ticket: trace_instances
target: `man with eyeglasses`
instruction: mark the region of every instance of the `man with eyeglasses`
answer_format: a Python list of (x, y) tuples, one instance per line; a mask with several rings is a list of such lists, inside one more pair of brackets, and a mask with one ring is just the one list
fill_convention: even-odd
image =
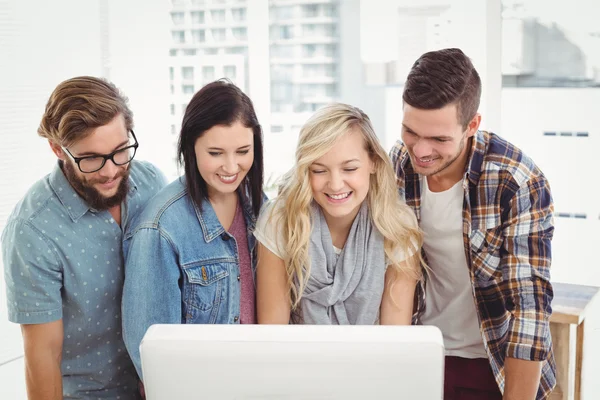
[(9, 321), (21, 324), (24, 343), (28, 399), (135, 399), (139, 397), (137, 375), (123, 343), (121, 331), (121, 297), (124, 274), (121, 247), (122, 237), (130, 222), (143, 208), (145, 203), (167, 183), (161, 172), (150, 163), (133, 160), (139, 144), (132, 129), (132, 115), (125, 98), (113, 84), (101, 79), (90, 77), (77, 77), (60, 83), (48, 101), (38, 132), (40, 136), (47, 139), (58, 160), (52, 171), (32, 187), (15, 207), (2, 234), (2, 252), (7, 293)]

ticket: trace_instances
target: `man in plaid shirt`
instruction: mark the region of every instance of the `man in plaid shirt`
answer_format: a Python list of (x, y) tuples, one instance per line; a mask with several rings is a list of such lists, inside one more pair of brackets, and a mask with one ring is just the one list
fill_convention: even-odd
[(390, 152), (397, 175), (400, 195), (414, 210), (424, 234), (423, 252), (429, 266), (425, 279), (417, 288), (415, 322), (440, 327), (446, 349), (445, 400), (476, 399), (546, 399), (556, 384), (555, 369), (549, 323), (553, 293), (550, 281), (551, 241), (553, 234), (553, 202), (547, 180), (531, 159), (514, 146), (495, 134), (478, 130), (482, 116), (477, 113), (481, 92), (481, 80), (469, 58), (460, 49), (445, 49), (424, 54), (414, 64), (407, 78), (403, 94), (402, 138)]

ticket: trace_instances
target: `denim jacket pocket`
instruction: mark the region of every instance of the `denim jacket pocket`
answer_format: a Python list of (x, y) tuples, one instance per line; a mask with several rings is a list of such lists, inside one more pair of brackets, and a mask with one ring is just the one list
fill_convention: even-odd
[(222, 303), (227, 301), (228, 278), (230, 274), (227, 263), (215, 263), (211, 264), (201, 263), (195, 263), (184, 267), (183, 270), (185, 275), (184, 288), (184, 318), (187, 323), (213, 323), (217, 320), (218, 313)]

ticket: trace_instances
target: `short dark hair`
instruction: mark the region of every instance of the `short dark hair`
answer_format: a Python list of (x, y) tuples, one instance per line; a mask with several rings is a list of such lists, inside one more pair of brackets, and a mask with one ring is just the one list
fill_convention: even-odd
[(45, 111), (38, 129), (38, 135), (62, 146), (67, 147), (90, 134), (93, 129), (108, 124), (119, 114), (123, 115), (126, 127), (130, 131), (133, 127), (133, 115), (128, 105), (128, 100), (115, 85), (105, 79), (89, 76), (79, 76), (61, 82), (52, 93), (46, 105)]
[(465, 129), (475, 115), (479, 107), (481, 92), (481, 80), (470, 59), (457, 47), (424, 53), (413, 65), (408, 75), (403, 92), (403, 101), (413, 107), (426, 110), (439, 109), (451, 104), (456, 104), (458, 119)]
[(237, 122), (241, 122), (245, 127), (253, 129), (254, 157), (253, 163), (242, 185), (241, 192), (245, 201), (251, 201), (253, 212), (257, 218), (262, 204), (263, 166), (263, 149), (262, 130), (257, 118), (253, 105), (249, 97), (240, 89), (228, 80), (222, 79), (208, 84), (198, 91), (187, 105), (183, 119), (178, 145), (178, 156), (179, 162), (184, 168), (186, 176), (186, 184), (188, 192), (193, 202), (200, 208), (203, 200), (209, 199), (206, 183), (198, 171), (195, 144), (198, 138), (211, 128), (218, 125), (230, 126)]

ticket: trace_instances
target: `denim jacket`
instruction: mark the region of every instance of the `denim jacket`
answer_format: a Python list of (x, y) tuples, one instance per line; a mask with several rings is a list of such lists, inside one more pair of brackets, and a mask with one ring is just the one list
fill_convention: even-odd
[[(152, 324), (232, 324), (239, 323), (241, 292), (239, 262), (236, 240), (221, 225), (209, 201), (203, 201), (201, 210), (192, 202), (185, 185), (185, 176), (169, 184), (151, 200), (132, 226), (131, 230), (125, 233), (123, 248), (125, 260), (125, 279), (122, 304), (123, 332), (125, 344), (140, 377), (142, 376), (139, 346), (146, 331)], [(249, 197), (240, 195), (247, 227), (247, 238), (254, 274), (256, 269), (255, 240), (252, 233), (256, 223)]]

